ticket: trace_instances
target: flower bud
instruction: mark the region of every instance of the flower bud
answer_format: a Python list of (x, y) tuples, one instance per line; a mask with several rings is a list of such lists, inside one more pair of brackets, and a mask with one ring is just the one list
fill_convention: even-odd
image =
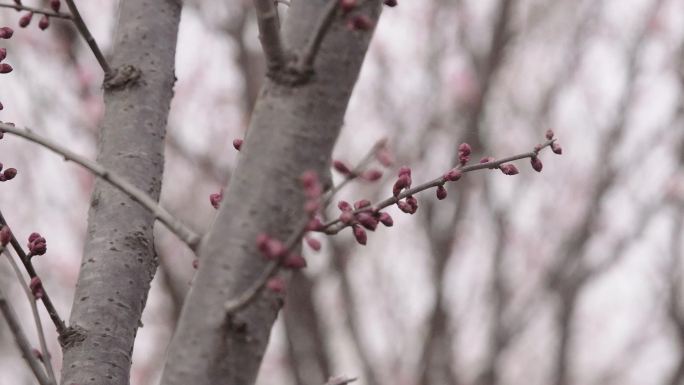
[(462, 175), (462, 171), (457, 168), (452, 168), (454, 169), (449, 170), (443, 177), (445, 181), (458, 181), (461, 177)]
[(288, 254), (284, 259), (281, 264), (284, 268), (293, 269), (301, 269), (306, 267), (307, 265), (305, 258), (300, 255), (296, 254)]
[(493, 157), (484, 157), (478, 162), (481, 164), (490, 163), (488, 162), (492, 162), (496, 159)]
[(340, 221), (345, 224), (351, 224), (354, 220), (354, 216), (351, 211), (344, 211), (340, 214), (339, 219)]
[(311, 231), (318, 231), (322, 229), (323, 228), (323, 224), (320, 220), (319, 218), (313, 218), (308, 222), (306, 230)]
[(519, 172), (516, 166), (512, 164), (504, 164), (500, 166), (500, 170), (506, 175), (515, 175), (519, 173)]
[(378, 220), (372, 215), (368, 213), (364, 212), (363, 212), (356, 215), (357, 220), (362, 226), (371, 231), (375, 231), (375, 228), (376, 230), (378, 224)]
[(276, 260), (285, 255), (287, 250), (284, 244), (278, 239), (270, 238), (266, 243), (266, 251), (265, 255), (267, 259)]
[(407, 202), (403, 201), (398, 201), (397, 204), (398, 207), (402, 212), (410, 214), (413, 214), (413, 210), (411, 206)]
[(371, 169), (362, 173), (361, 176), (364, 180), (371, 182), (381, 179), (383, 174), (382, 171), (375, 169)]
[(35, 298), (36, 299), (41, 299), (44, 295), (44, 290), (42, 284), (42, 282), (38, 276), (36, 276), (31, 279), (29, 287), (31, 291)]
[(541, 172), (543, 167), (543, 165), (541, 161), (537, 156), (531, 158), (531, 165), (534, 170), (538, 172)]
[(12, 236), (11, 232), (8, 226), (3, 226), (0, 230), (0, 246), (1, 244), (3, 248), (4, 247), (11, 242)]
[(339, 200), (337, 207), (342, 211), (351, 211), (353, 210), (352, 206), (349, 202), (342, 200), (340, 202)]
[(386, 212), (383, 212), (379, 213), (379, 218), (378, 218), (381, 223), (387, 227), (392, 227), (393, 225), (393, 220), (391, 216), (387, 213)]
[(54, 12), (59, 12), (61, 4), (60, 0), (50, 0), (50, 6)]
[(13, 29), (9, 27), (0, 27), (0, 38), (3, 39), (8, 39), (12, 37), (13, 35)]
[(222, 191), (218, 193), (216, 193), (210, 194), (209, 199), (211, 204), (215, 209), (219, 209), (221, 201), (222, 201), (223, 197)]
[(366, 245), (367, 241), (367, 235), (364, 229), (358, 225), (354, 225), (353, 228), (353, 233), (355, 238), (358, 243), (362, 245)]
[(406, 203), (411, 207), (413, 212), (411, 214), (415, 213), (417, 211), (418, 207), (418, 203), (417, 199), (413, 196), (410, 196), (406, 197)]
[(555, 142), (551, 145), (552, 151), (556, 154), (561, 155), (562, 153), (562, 149), (560, 145), (556, 142)]
[(314, 250), (318, 252), (321, 248), (321, 242), (314, 238), (310, 237), (305, 237), (305, 240), (309, 247)]
[(270, 238), (267, 234), (263, 233), (261, 233), (257, 236), (256, 240), (256, 244), (257, 248), (262, 254), (266, 254), (268, 250), (268, 242)]
[(357, 5), (357, 0), (340, 0), (339, 3), (340, 9), (341, 9), (343, 13), (347, 13), (353, 10)]
[(17, 174), (17, 170), (14, 168), (7, 168), (3, 173), (5, 180), (10, 180), (14, 178)]
[(381, 147), (376, 151), (375, 156), (379, 163), (386, 167), (391, 167), (394, 163), (394, 157), (390, 150), (383, 146), (384, 147)]
[(406, 166), (401, 166), (398, 172), (398, 176), (400, 177), (404, 175), (407, 175), (409, 178), (411, 175), (411, 171), (410, 167)]
[(384, 0), (384, 3), (386, 6), (393, 7), (397, 6), (398, 4), (397, 0)]
[(472, 150), (471, 146), (467, 143), (461, 143), (458, 148), (459, 155), (463, 155), (467, 156), (471, 154)]
[(7, 55), (7, 51), (6, 48), (0, 48), (0, 61), (1, 61), (5, 59)]
[(316, 213), (317, 213), (321, 206), (320, 200), (318, 199), (312, 199), (306, 201), (304, 207), (305, 212), (312, 216)]
[(545, 134), (546, 139), (548, 140), (552, 140), (554, 137), (554, 132), (550, 129), (548, 129)]
[(198, 269), (199, 263), (199, 259), (195, 258), (194, 260), (193, 258), (192, 265), (193, 269)]
[(334, 160), (333, 163), (333, 167), (336, 171), (345, 176), (351, 176), (352, 172), (344, 162), (338, 160)]
[(443, 187), (445, 186), (440, 185), (439, 187), (438, 185), (436, 192), (436, 196), (438, 200), (442, 200), (446, 198), (447, 196), (447, 190)]
[(371, 202), (369, 200), (365, 199), (363, 199), (356, 201), (354, 204), (354, 208), (357, 210), (367, 207), (371, 206)]
[(43, 15), (39, 21), (39, 23), (38, 25), (41, 30), (44, 30), (48, 28), (50, 24), (49, 17), (50, 16), (44, 15)]
[(284, 293), (286, 289), (286, 285), (284, 280), (283, 278), (279, 276), (274, 276), (276, 277), (269, 278), (267, 282), (266, 283), (266, 288), (271, 291), (279, 294)]
[(0, 63), (0, 74), (5, 74), (9, 73), (13, 71), (13, 67), (10, 65), (6, 63)]
[(393, 187), (393, 195), (396, 197), (400, 194), (401, 190), (405, 188), (409, 188), (411, 183), (411, 179), (409, 175), (405, 174), (399, 176)]
[(243, 143), (243, 139), (235, 138), (232, 143), (234, 148), (238, 151), (240, 151), (241, 147)]
[(27, 27), (30, 23), (32, 19), (33, 15), (33, 12), (30, 11), (26, 13), (19, 19), (19, 25), (22, 29), (23, 28)]
[(364, 15), (356, 15), (351, 18), (347, 23), (347, 28), (351, 30), (362, 31), (366, 31), (372, 28), (374, 24), (372, 20), (368, 17)]

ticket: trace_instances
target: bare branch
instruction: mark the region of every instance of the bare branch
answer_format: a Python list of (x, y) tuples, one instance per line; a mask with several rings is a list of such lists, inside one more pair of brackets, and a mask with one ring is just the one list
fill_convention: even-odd
[(98, 163), (85, 158), (50, 140), (42, 137), (34, 133), (28, 129), (21, 129), (4, 124), (0, 124), (0, 132), (10, 133), (28, 140), (51, 150), (64, 157), (65, 160), (74, 162), (84, 167), (113, 186), (124, 192), (143, 206), (154, 215), (155, 219), (159, 220), (163, 224), (195, 252), (200, 243), (201, 237), (178, 220), (165, 209), (158, 204), (144, 192), (136, 187), (120, 176), (106, 169)]
[(101, 67), (106, 75), (112, 73), (111, 69), (100, 49), (81, 16), (80, 13), (73, 0), (65, 0), (66, 3), (72, 15), (72, 20), (80, 34), (81, 34), (92, 51)]
[(304, 74), (312, 71), (314, 61), (324, 37), (329, 29), (331, 25), (337, 9), (338, 8), (339, 0), (330, 0), (323, 12), (319, 21), (314, 30), (310, 39), (307, 43), (297, 61), (297, 72)]
[(42, 370), (38, 361), (33, 355), (31, 350), (31, 346), (29, 341), (21, 328), (20, 323), (15, 313), (11, 307), (6, 297), (0, 288), (0, 310), (7, 322), (7, 323), (24, 358), (34, 374), (40, 385), (54, 385)]
[(285, 52), (282, 39), (280, 32), (279, 20), (276, 6), (272, 0), (253, 0), (257, 15), (257, 22), (259, 30), (259, 38), (261, 42), (266, 59), (269, 72), (273, 72), (283, 68), (285, 61)]

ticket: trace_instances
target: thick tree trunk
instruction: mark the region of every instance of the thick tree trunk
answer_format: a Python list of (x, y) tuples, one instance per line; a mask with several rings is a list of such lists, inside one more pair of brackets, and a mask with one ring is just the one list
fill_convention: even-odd
[[(153, 230), (154, 218), (148, 211), (121, 192), (102, 181), (98, 181), (92, 194), (87, 237), (70, 320), (70, 335), (63, 339), (64, 349), (62, 384), (129, 384), (132, 349), (151, 281), (158, 264), (153, 244)], [(98, 162), (127, 179), (155, 199), (159, 198), (164, 161), (163, 148), (168, 113), (173, 92), (175, 49), (181, 6), (179, 1), (123, 0), (121, 5), (111, 66), (114, 70), (130, 64), (141, 71), (139, 79), (126, 85), (120, 84), (105, 90), (104, 98), (106, 109), (101, 128), (98, 151)]]
[[(324, 176), (328, 171), (331, 153), (342, 123), (352, 89), (357, 79), (372, 31), (350, 31), (342, 18), (336, 17), (324, 40), (316, 60), (314, 78), (306, 84), (293, 87), (268, 80), (262, 88), (239, 159), (215, 223), (200, 251), (199, 269), (185, 303), (178, 328), (170, 347), (169, 355), (162, 379), (162, 385), (210, 385), (224, 384), (245, 385), (254, 383), (281, 301), (272, 293), (264, 292), (237, 314), (227, 318), (223, 303), (239, 295), (252, 285), (267, 265), (255, 247), (257, 234), (264, 232), (283, 240), (296, 231), (296, 224), (302, 222), (304, 198), (298, 178), (304, 171), (313, 170)], [(302, 47), (312, 33), (329, 1), (313, 0), (293, 1), (283, 28), (285, 43), (290, 47)], [(380, 10), (380, 1), (369, 1), (359, 10), (376, 20)]]

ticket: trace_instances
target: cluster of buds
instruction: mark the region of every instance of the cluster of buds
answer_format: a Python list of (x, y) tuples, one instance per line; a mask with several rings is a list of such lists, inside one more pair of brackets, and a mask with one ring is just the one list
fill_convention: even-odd
[(307, 266), (306, 260), (301, 255), (289, 251), (287, 247), (283, 242), (264, 233), (257, 235), (256, 244), (258, 249), (267, 260), (276, 261), (284, 268), (296, 270), (304, 268)]
[(353, 207), (349, 202), (343, 200), (337, 203), (341, 213), (338, 219), (346, 226), (351, 226), (355, 239), (359, 244), (364, 245), (367, 243), (367, 235), (365, 229), (371, 231), (375, 231), (380, 222), (387, 227), (393, 226), (393, 219), (388, 213), (373, 209), (369, 200), (363, 199), (354, 203)]
[[(13, 71), (13, 67), (9, 64), (3, 62), (7, 56), (7, 52), (6, 48), (0, 48), (0, 74), (5, 74), (9, 73)], [(12, 37), (14, 32), (10, 27), (0, 27), (0, 39), (8, 39)], [(0, 111), (4, 108), (1, 102), (0, 104)], [(2, 138), (2, 134), (0, 132), (0, 139)]]
[(214, 193), (210, 194), (209, 199), (209, 200), (211, 204), (215, 209), (219, 209), (221, 201), (222, 201), (223, 197), (223, 189), (221, 189), (218, 193)]
[[(18, 23), (21, 28), (25, 28), (30, 25), (34, 15), (34, 11), (28, 11), (21, 16)], [(47, 14), (43, 14), (39, 21), (38, 26), (41, 30), (45, 30), (49, 27), (50, 23), (50, 18)], [(51, 9), (56, 13), (58, 13), (61, 7), (61, 0), (50, 0), (49, 4)], [(16, 0), (14, 2), (21, 6), (21, 2)]]
[(41, 279), (37, 276), (36, 276), (32, 278), (30, 282), (29, 287), (35, 299), (40, 299), (44, 297), (45, 293), (42, 283)]
[(14, 178), (17, 174), (17, 170), (14, 168), (8, 168), (3, 171), (3, 166), (1, 162), (0, 164), (0, 182), (3, 182), (8, 181)]
[(34, 232), (29, 237), (27, 246), (29, 250), (29, 256), (37, 256), (44, 255), (47, 250), (46, 243), (46, 239), (39, 234)]

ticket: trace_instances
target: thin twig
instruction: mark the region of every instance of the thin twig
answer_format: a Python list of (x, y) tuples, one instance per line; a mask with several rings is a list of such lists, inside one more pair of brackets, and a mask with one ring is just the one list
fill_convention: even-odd
[(59, 18), (68, 20), (72, 20), (72, 16), (68, 14), (60, 12), (55, 12), (51, 10), (36, 8), (23, 5), (19, 5), (15, 3), (10, 4), (0, 3), (0, 8), (9, 8), (14, 9), (18, 11), (26, 11), (44, 15), (51, 17)]
[(0, 311), (6, 320), (8, 325), (23, 356), (38, 381), (40, 385), (54, 385), (46, 375), (39, 364), (37, 359), (33, 356), (30, 343), (26, 336), (21, 328), (20, 323), (15, 313), (11, 307), (6, 297), (0, 288)]
[(154, 215), (155, 219), (159, 220), (163, 224), (195, 252), (200, 243), (201, 237), (174, 217), (166, 210), (144, 192), (130, 183), (120, 176), (106, 169), (98, 163), (85, 158), (50, 140), (42, 137), (34, 133), (28, 129), (21, 129), (4, 124), (0, 124), (0, 132), (4, 132), (16, 135), (47, 148), (63, 156), (65, 160), (74, 162), (82, 166), (131, 197), (143, 206)]
[(256, 11), (259, 36), (264, 53), (269, 71), (273, 72), (283, 68), (285, 61), (285, 52), (279, 26), (279, 20), (276, 6), (272, 0), (253, 0)]
[[(403, 191), (397, 196), (390, 197), (376, 204), (358, 209), (351, 212), (354, 214), (370, 211), (378, 211), (394, 204), (407, 197), (431, 188), (446, 184), (447, 183), (442, 175), (434, 179), (409, 189)], [(538, 151), (533, 151), (499, 159), (484, 163), (480, 163), (462, 167), (458, 167), (463, 174), (470, 172), (483, 169), (497, 169), (503, 164), (522, 159), (534, 157), (538, 155)], [(336, 234), (348, 225), (342, 224), (339, 217), (325, 224), (320, 231), (329, 234)], [(556, 140), (552, 138), (540, 146), (540, 150), (549, 146)]]
[(325, 208), (330, 204), (334, 196), (341, 190), (349, 183), (356, 179), (365, 169), (373, 159), (378, 149), (385, 145), (386, 141), (384, 139), (378, 141), (361, 160), (356, 167), (351, 170), (349, 176), (345, 177), (345, 179), (336, 186), (332, 188), (327, 192), (327, 196), (324, 200), (322, 207)]
[(312, 70), (314, 61), (322, 43), (324, 37), (332, 24), (336, 12), (338, 8), (339, 0), (329, 0), (329, 2), (324, 10), (322, 15), (313, 31), (313, 32), (305, 47), (297, 61), (297, 69), (300, 74), (306, 73)]
[(95, 56), (106, 76), (112, 72), (112, 71), (109, 65), (96, 42), (90, 32), (73, 0), (65, 0), (66, 3), (72, 15), (72, 20), (79, 32), (85, 40), (88, 45)]
[(5, 248), (4, 251), (8, 261), (16, 275), (19, 282), (29, 301), (35, 323), (39, 341), (43, 357), (42, 361), (46, 369), (48, 376), (52, 382), (56, 384), (56, 379), (51, 362), (51, 356), (48, 349), (42, 324), (36, 303), (36, 299), (24, 278), (21, 271), (12, 256), (9, 250)]
[[(67, 327), (62, 319), (59, 315), (50, 298), (47, 291), (44, 289), (43, 297), (41, 301), (45, 307), (47, 312), (54, 324), (57, 332), (59, 336), (63, 336), (67, 332)], [(14, 234), (12, 232), (10, 243), (21, 261), (30, 278), (35, 278), (37, 274), (30, 259), (21, 246)], [(0, 211), (0, 227), (7, 226), (11, 229), (6, 220)]]
[(355, 377), (348, 377), (342, 376), (340, 377), (332, 377), (324, 384), (327, 385), (346, 385), (356, 381), (358, 379)]

